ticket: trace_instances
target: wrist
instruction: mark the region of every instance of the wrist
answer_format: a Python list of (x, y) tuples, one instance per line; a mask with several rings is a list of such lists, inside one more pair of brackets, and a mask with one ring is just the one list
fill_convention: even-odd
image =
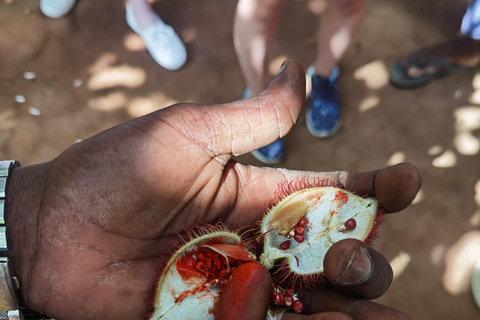
[(7, 229), (7, 245), (9, 249), (9, 261), (11, 268), (11, 274), (18, 278), (20, 286), (19, 291), (22, 304), (34, 308), (36, 304), (33, 295), (28, 295), (31, 290), (32, 282), (35, 281), (35, 274), (34, 270), (36, 255), (38, 222), (40, 211), (41, 213), (41, 202), (48, 171), (49, 163), (26, 167), (20, 167), (13, 169), (8, 181), (5, 208), (5, 218)]

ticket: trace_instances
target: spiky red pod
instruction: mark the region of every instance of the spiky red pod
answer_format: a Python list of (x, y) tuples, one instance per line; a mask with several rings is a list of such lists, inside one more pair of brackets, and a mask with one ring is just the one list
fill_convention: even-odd
[[(266, 214), (260, 224), (260, 230), (264, 243), (263, 252), (260, 257), (260, 262), (270, 269), (278, 262), (282, 263), (275, 274), (278, 281), (285, 281), (288, 277), (294, 282), (301, 279), (300, 284), (304, 284), (308, 287), (314, 286), (314, 282), (321, 278), (323, 273), (323, 261), (326, 253), (333, 244), (345, 238), (354, 238), (369, 243), (375, 235), (375, 231), (383, 212), (378, 205), (378, 201), (374, 198), (364, 198), (352, 193), (336, 187), (321, 186), (294, 190), (289, 194), (286, 188), (282, 188), (283, 199), (279, 200)], [(284, 246), (286, 241), (291, 242), (289, 247)]]
[[(161, 274), (157, 286), (154, 301), (154, 310), (149, 318), (154, 320), (189, 319), (194, 315), (199, 319), (208, 319), (213, 320), (216, 306), (221, 291), (228, 286), (232, 273), (241, 265), (256, 260), (254, 255), (246, 250), (245, 245), (240, 235), (223, 228), (210, 227), (206, 229), (201, 229), (200, 233), (191, 232), (193, 239), (182, 246), (172, 255)], [(246, 279), (236, 280), (241, 282)], [(269, 293), (266, 305), (268, 305)], [(266, 269), (262, 267), (267, 273)]]

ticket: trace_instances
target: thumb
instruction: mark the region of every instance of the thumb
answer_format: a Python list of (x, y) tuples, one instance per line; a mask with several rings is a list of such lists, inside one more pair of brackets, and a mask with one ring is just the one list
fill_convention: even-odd
[(213, 157), (228, 155), (241, 155), (265, 146), (286, 135), (297, 121), (301, 112), (305, 96), (305, 75), (302, 67), (297, 61), (285, 61), (278, 74), (273, 80), (265, 91), (256, 97), (225, 104), (210, 106), (202, 106), (190, 104), (182, 104), (167, 108), (171, 112), (169, 122), (173, 125), (175, 118), (175, 127), (184, 132), (187, 137), (205, 149)]

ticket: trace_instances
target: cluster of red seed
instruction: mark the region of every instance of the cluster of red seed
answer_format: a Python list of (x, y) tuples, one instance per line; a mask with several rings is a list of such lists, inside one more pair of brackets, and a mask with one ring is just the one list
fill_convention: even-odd
[(280, 306), (284, 306), (288, 308), (291, 308), (293, 312), (298, 313), (302, 312), (304, 307), (302, 302), (295, 297), (293, 289), (287, 289), (283, 290), (283, 293), (281, 288), (277, 286), (276, 285), (272, 293), (272, 301), (274, 305)]
[[(293, 229), (291, 233), (291, 238), (292, 236), (294, 240), (299, 243), (303, 243), (305, 239), (304, 235), (306, 230), (305, 227), (309, 222), (304, 216)], [(290, 248), (290, 240), (288, 240), (280, 244), (280, 247), (284, 250), (286, 250)]]
[(183, 258), (186, 265), (193, 268), (197, 271), (203, 274), (208, 278), (219, 278), (219, 285), (224, 286), (228, 281), (228, 279), (232, 272), (232, 266), (237, 265), (238, 261), (230, 257), (227, 265), (226, 258), (213, 250), (209, 249), (204, 249), (189, 254)]

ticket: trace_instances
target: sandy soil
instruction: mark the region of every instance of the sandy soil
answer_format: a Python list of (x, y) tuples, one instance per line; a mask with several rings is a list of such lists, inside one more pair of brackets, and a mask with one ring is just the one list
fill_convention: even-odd
[[(288, 153), (282, 168), (323, 171), (336, 170), (365, 171), (404, 161), (417, 165), (424, 179), (420, 195), (412, 206), (403, 212), (386, 218), (375, 246), (393, 263), (396, 277), (389, 291), (378, 302), (403, 310), (416, 319), (480, 319), (480, 312), (474, 305), (469, 288), (471, 262), (480, 252), (480, 167), (479, 163), (480, 95), (480, 75), (472, 72), (450, 76), (417, 90), (398, 90), (388, 83), (387, 69), (399, 56), (404, 56), (416, 48), (444, 40), (457, 32), (468, 1), (404, 0), (372, 0), (368, 16), (356, 39), (341, 63), (341, 97), (343, 104), (343, 125), (339, 133), (330, 139), (318, 140), (309, 135), (303, 118), (286, 138)], [(169, 72), (157, 66), (125, 23), (122, 2), (117, 0), (80, 0), (71, 16), (58, 20), (50, 20), (40, 14), (37, 0), (0, 0), (0, 159), (17, 159), (24, 165), (49, 161), (78, 139), (84, 139), (124, 121), (180, 101), (188, 101), (209, 104), (238, 100), (245, 85), (235, 54), (232, 41), (232, 22), (236, 1), (193, 0), (156, 2), (154, 6), (167, 23), (171, 24), (186, 42), (189, 58), (187, 66), (179, 72)], [(315, 56), (315, 35), (321, 1), (289, 1), (281, 24), (276, 58), (272, 64), (272, 73), (286, 57), (295, 58), (307, 68)], [(239, 158), (241, 162), (259, 165), (249, 154)], [(35, 80), (24, 79), (24, 72), (36, 72)], [(15, 95), (24, 95), (26, 103), (15, 102)]]

